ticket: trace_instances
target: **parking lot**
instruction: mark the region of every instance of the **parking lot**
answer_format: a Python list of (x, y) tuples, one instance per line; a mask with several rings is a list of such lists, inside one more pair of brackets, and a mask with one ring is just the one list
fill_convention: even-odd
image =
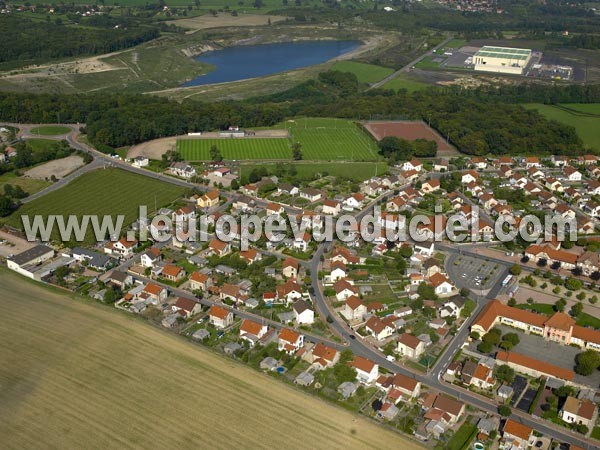
[(476, 290), (488, 290), (494, 286), (499, 280), (504, 271), (504, 267), (494, 262), (487, 261), (483, 258), (475, 258), (458, 254), (448, 266), (447, 269), (451, 278), (459, 288), (466, 288)]

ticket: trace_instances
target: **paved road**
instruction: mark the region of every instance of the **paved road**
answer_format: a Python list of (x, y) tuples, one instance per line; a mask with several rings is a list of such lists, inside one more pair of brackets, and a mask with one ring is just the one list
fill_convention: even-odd
[(402, 73), (405, 73), (410, 71), (412, 67), (416, 65), (426, 57), (432, 55), (434, 51), (436, 51), (444, 46), (451, 40), (452, 40), (453, 36), (450, 36), (441, 43), (423, 54), (414, 60), (407, 64), (397, 71), (388, 76), (382, 80), (370, 86), (369, 89), (373, 89), (378, 88), (384, 85), (388, 82), (397, 77)]

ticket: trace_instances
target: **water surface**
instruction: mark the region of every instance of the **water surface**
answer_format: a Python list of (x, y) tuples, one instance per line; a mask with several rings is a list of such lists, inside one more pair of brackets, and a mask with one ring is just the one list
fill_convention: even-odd
[(215, 70), (183, 84), (183, 86), (194, 86), (235, 81), (258, 77), (305, 67), (322, 63), (356, 49), (361, 45), (360, 41), (314, 41), (292, 42), (231, 47), (220, 50), (207, 52), (195, 58), (199, 61), (216, 66)]

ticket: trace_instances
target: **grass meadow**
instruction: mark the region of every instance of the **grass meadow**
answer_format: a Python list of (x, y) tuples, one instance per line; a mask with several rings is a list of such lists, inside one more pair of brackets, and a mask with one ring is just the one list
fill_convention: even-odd
[(43, 286), (0, 268), (0, 281), (4, 311), (0, 318), (0, 333), (5, 343), (0, 349), (0, 441), (6, 449), (70, 448), (135, 449), (162, 448), (192, 449), (271, 448), (302, 449), (324, 442), (329, 449), (400, 448), (412, 450), (422, 447), (367, 419), (323, 401), (243, 365), (148, 324), (136, 317), (76, 296)]
[[(22, 206), (4, 221), (17, 228), (22, 228), (22, 216), (42, 215), (44, 218), (51, 214), (68, 216), (97, 215), (101, 216), (108, 215), (114, 216), (125, 215), (124, 226), (128, 225), (137, 220), (139, 205), (147, 205), (149, 214), (154, 211), (155, 205), (159, 208), (169, 204), (182, 195), (182, 189), (173, 185), (139, 175), (117, 169), (100, 169), (83, 175), (61, 188)], [(86, 243), (94, 242), (91, 226), (86, 239)], [(59, 234), (55, 232), (51, 237), (58, 238)]]
[(52, 136), (57, 135), (61, 135), (69, 133), (72, 130), (68, 127), (56, 125), (49, 125), (45, 126), (42, 126), (31, 128), (30, 132), (35, 135)]
[(527, 109), (535, 109), (548, 119), (557, 121), (574, 127), (586, 147), (591, 148), (600, 149), (600, 138), (598, 132), (600, 128), (600, 104), (578, 104), (556, 105), (532, 104), (525, 105)]
[(393, 73), (393, 69), (376, 65), (352, 61), (339, 61), (332, 66), (331, 70), (335, 70), (352, 73), (356, 75), (359, 82), (373, 84), (379, 81)]

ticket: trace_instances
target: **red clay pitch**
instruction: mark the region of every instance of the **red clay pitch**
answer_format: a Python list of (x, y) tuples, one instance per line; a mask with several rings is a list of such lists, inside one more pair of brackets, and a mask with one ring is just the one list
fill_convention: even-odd
[(378, 141), (388, 136), (392, 136), (412, 141), (418, 139), (423, 139), (432, 140), (437, 143), (438, 151), (454, 151), (453, 147), (447, 143), (445, 139), (429, 126), (423, 122), (417, 121), (372, 121), (363, 123), (366, 130)]

